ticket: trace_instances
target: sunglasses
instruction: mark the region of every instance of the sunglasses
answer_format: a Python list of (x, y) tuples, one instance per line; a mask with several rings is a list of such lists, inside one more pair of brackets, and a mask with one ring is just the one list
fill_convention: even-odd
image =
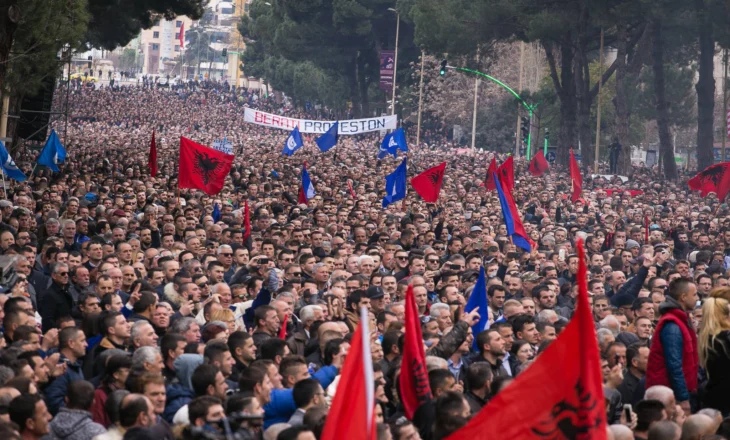
[(400, 260), (406, 260), (409, 258), (406, 256), (396, 256), (398, 257), (394, 257)]

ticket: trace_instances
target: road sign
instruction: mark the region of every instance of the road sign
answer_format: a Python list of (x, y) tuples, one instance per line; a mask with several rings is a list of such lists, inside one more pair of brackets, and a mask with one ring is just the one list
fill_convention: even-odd
[(552, 151), (551, 151), (549, 152), (548, 152), (546, 157), (547, 161), (552, 163), (555, 162), (556, 158), (556, 153)]

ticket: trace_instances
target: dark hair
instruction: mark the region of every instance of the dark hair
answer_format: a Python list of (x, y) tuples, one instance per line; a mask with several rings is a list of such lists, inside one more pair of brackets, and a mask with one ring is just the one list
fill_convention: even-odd
[(309, 432), (313, 432), (311, 428), (307, 426), (303, 425), (296, 426), (290, 427), (280, 432), (278, 436), (277, 435), (277, 440), (296, 440), (299, 438), (299, 434)]
[(677, 278), (670, 283), (666, 292), (668, 296), (672, 297), (673, 299), (678, 300), (683, 293), (686, 293), (689, 288), (689, 285), (696, 284), (691, 279), (687, 278)]
[(383, 335), (382, 346), (384, 355), (388, 355), (392, 353), (392, 346), (398, 346), (398, 341), (402, 333), (396, 330), (390, 330)]
[(235, 356), (235, 349), (243, 347), (244, 343), (253, 337), (247, 332), (238, 330), (240, 331), (236, 331), (229, 335), (227, 343), (230, 351)]
[(521, 314), (523, 315), (518, 315), (512, 320), (512, 324), (513, 330), (515, 334), (524, 330), (525, 325), (535, 323), (535, 320), (533, 316), (525, 314)]
[(133, 394), (128, 398), (123, 398), (120, 406), (119, 415), (119, 425), (126, 428), (131, 427), (135, 424), (140, 413), (147, 413), (149, 410), (147, 403), (147, 399), (141, 394)]
[[(627, 348), (626, 355), (626, 360), (627, 368), (631, 368), (632, 360), (639, 355), (640, 348), (648, 348), (648, 343), (641, 341), (632, 344)], [(607, 347), (607, 351), (609, 350), (611, 346)]]
[(485, 362), (475, 362), (468, 367), (466, 373), (466, 384), (469, 390), (483, 389), (492, 378), (491, 367)]
[(94, 399), (95, 388), (90, 382), (83, 380), (76, 380), (69, 383), (67, 390), (66, 397), (68, 400), (68, 409), (74, 409), (88, 411), (91, 409)]
[(240, 392), (253, 392), (256, 385), (262, 384), (266, 377), (268, 373), (265, 367), (261, 367), (252, 365), (247, 369), (243, 370), (239, 378), (239, 388)]
[(308, 378), (295, 383), (292, 390), (292, 395), (297, 408), (303, 408), (308, 405), (322, 388), (318, 381), (316, 379)]
[(201, 418), (205, 419), (207, 415), (209, 408), (214, 405), (222, 405), (222, 401), (218, 398), (213, 396), (208, 396), (206, 395), (197, 397), (189, 402), (188, 406), (189, 420), (191, 424), (194, 424), (196, 420)]
[(218, 340), (214, 340), (207, 343), (204, 352), (204, 357), (210, 362), (216, 361), (220, 361), (220, 357), (225, 353), (230, 351), (229, 347), (225, 342)]
[(637, 424), (635, 430), (643, 432), (647, 431), (652, 423), (662, 420), (665, 408), (663, 403), (657, 400), (643, 400), (638, 402), (634, 409), (637, 415)]
[(14, 398), (11, 402), (8, 409), (10, 420), (19, 427), (19, 432), (22, 433), (26, 430), (26, 420), (34, 418), (36, 410), (36, 405), (41, 399), (40, 394), (22, 394)]
[(201, 364), (194, 371), (191, 378), (191, 383), (196, 396), (202, 396), (206, 395), (208, 386), (215, 386), (216, 381), (216, 377), (220, 370), (217, 366), (206, 364)]
[(498, 330), (490, 328), (481, 332), (477, 335), (477, 347), (480, 353), (484, 353), (484, 347), (489, 345), (491, 341), (492, 336), (493, 332), (500, 336)]
[(443, 387), (446, 383), (449, 378), (454, 379), (453, 374), (447, 369), (436, 369), (429, 372), (428, 375), (429, 384), (432, 391)]
[(26, 325), (21, 325), (15, 329), (15, 331), (13, 334), (13, 341), (30, 341), (30, 334), (40, 334), (37, 328), (32, 326)]
[(150, 307), (157, 302), (157, 297), (156, 293), (146, 291), (142, 291), (140, 298), (133, 306), (133, 313), (142, 313)]
[(631, 307), (632, 311), (636, 311), (640, 310), (643, 304), (653, 304), (652, 300), (650, 298), (646, 297), (641, 297), (643, 298), (638, 298), (634, 300)]
[(111, 384), (114, 380), (113, 375), (121, 369), (125, 368), (130, 369), (132, 365), (132, 359), (130, 355), (126, 354), (115, 354), (108, 358), (104, 370), (104, 376), (102, 382), (106, 384)]
[(160, 344), (160, 348), (161, 352), (164, 362), (168, 361), (170, 357), (168, 352), (176, 350), (179, 342), (184, 342), (187, 344), (186, 338), (182, 335), (178, 333), (166, 333), (161, 339)]
[(445, 391), (435, 400), (435, 411), (434, 438), (444, 438), (453, 433), (462, 427), (467, 423), (467, 419), (459, 415), (463, 411), (464, 399), (463, 394), (452, 391)]
[(102, 320), (103, 325), (101, 331), (104, 336), (108, 336), (108, 328), (116, 326), (116, 317), (124, 315), (120, 312), (114, 312), (110, 311), (101, 313), (106, 313)]
[(115, 424), (119, 423), (120, 417), (120, 411), (121, 403), (124, 398), (131, 393), (125, 389), (119, 389), (113, 391), (109, 393), (106, 401), (104, 407), (105, 412), (108, 414), (111, 424)]
[(275, 311), (277, 310), (273, 307), (268, 305), (263, 305), (258, 307), (257, 307), (254, 312), (254, 317), (255, 325), (257, 326), (259, 325), (259, 321), (264, 320), (264, 322), (269, 311)]
[(285, 341), (277, 338), (269, 338), (262, 343), (259, 348), (259, 358), (264, 359), (275, 360), (275, 356), (279, 356), (283, 357), (285, 352), (287, 345)]
[(339, 353), (341, 346), (345, 339), (340, 338), (336, 338), (328, 341), (325, 345), (324, 351), (323, 355), (324, 365), (332, 365), (333, 357)]

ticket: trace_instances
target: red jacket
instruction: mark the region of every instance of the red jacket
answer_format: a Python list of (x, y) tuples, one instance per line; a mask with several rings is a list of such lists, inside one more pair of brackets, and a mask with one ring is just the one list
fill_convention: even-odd
[(697, 337), (689, 322), (687, 313), (680, 309), (675, 308), (666, 311), (661, 317), (657, 325), (651, 345), (646, 376), (646, 388), (656, 385), (663, 385), (673, 389), (665, 357), (665, 349), (662, 345), (661, 334), (663, 328), (668, 321), (678, 325), (682, 335), (682, 369), (687, 391), (696, 392), (698, 388), (698, 375), (699, 361), (697, 343)]

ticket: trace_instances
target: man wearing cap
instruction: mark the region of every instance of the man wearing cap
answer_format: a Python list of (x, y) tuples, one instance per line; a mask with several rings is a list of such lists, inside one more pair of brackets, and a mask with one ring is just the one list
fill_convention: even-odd
[(370, 286), (367, 290), (366, 294), (370, 301), (370, 308), (371, 312), (377, 315), (385, 310), (385, 293), (383, 289), (379, 286)]

